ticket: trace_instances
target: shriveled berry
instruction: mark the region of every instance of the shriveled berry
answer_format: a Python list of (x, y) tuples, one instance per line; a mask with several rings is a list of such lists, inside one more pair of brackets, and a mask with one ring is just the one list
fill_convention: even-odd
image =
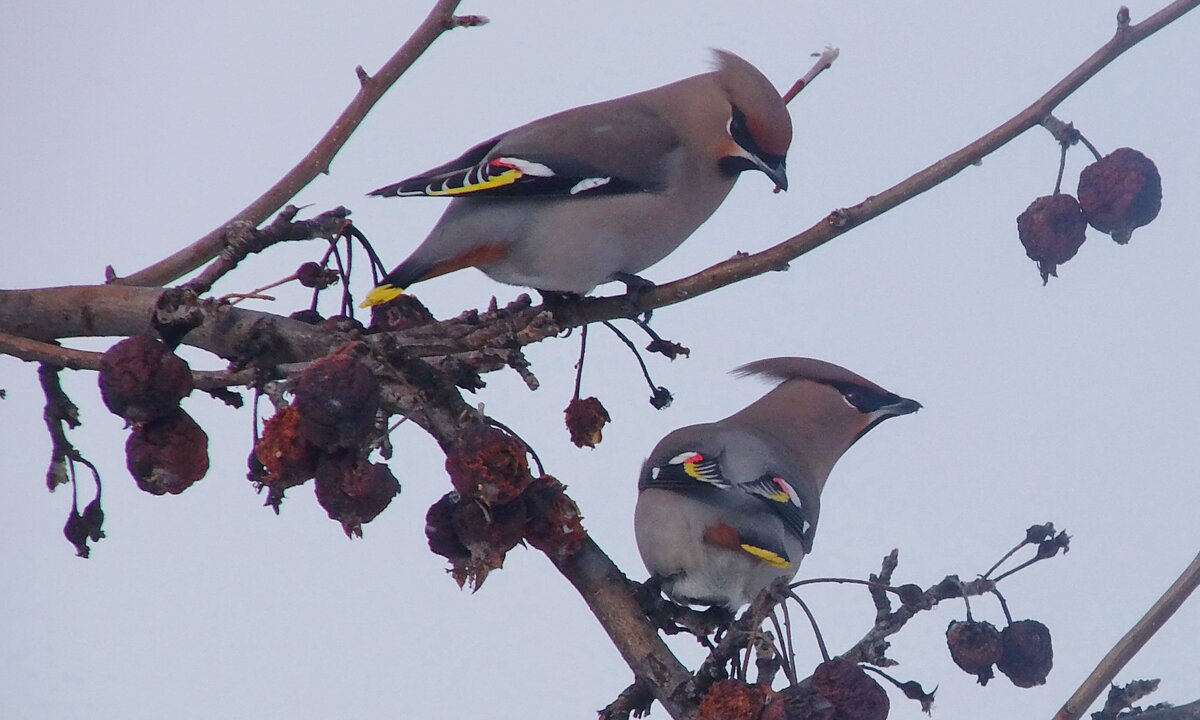
[(434, 553), (454, 562), (464, 562), (470, 557), (470, 552), (459, 538), (454, 522), (454, 511), (463, 500), (461, 495), (455, 491), (451, 491), (434, 503), (427, 512), (425, 531), (430, 550)]
[(407, 294), (402, 294), (386, 302), (371, 307), (371, 329), (377, 331), (396, 331), (405, 330), (429, 324), (435, 320), (433, 314), (414, 296)]
[(950, 621), (946, 634), (947, 642), (952, 660), (965, 672), (976, 676), (980, 685), (986, 685), (994, 676), (993, 665), (1000, 660), (1003, 650), (1001, 634), (990, 622), (962, 621)]
[(1081, 172), (1078, 187), (1079, 201), (1088, 222), (1098, 231), (1110, 234), (1118, 244), (1127, 244), (1133, 230), (1147, 224), (1156, 218), (1161, 208), (1162, 194), (1161, 177), (1154, 163), (1139, 151), (1127, 147), (1118, 149), (1088, 166)]
[(702, 699), (697, 714), (698, 720), (756, 720), (764, 708), (766, 696), (762, 688), (735, 679), (724, 679), (712, 684)]
[(300, 413), (294, 404), (281, 409), (264, 423), (263, 431), (252, 452), (252, 457), (263, 467), (261, 472), (253, 471), (250, 477), (252, 481), (268, 488), (267, 504), (278, 511), (286, 489), (304, 483), (315, 475), (319, 451), (299, 431)]
[(301, 374), (295, 389), (295, 406), (300, 414), (299, 430), (313, 445), (329, 451), (356, 447), (366, 440), (374, 426), (380, 402), (380, 384), (366, 364), (346, 353), (338, 352), (316, 361)]
[(813, 687), (836, 709), (834, 717), (840, 720), (885, 720), (891, 706), (885, 690), (858, 665), (841, 658), (834, 658), (818, 665), (812, 676)]
[(1002, 631), (1003, 655), (997, 663), (997, 668), (1019, 687), (1028, 688), (1044, 684), (1053, 663), (1053, 655), (1050, 631), (1044, 624), (1033, 620), (1023, 620), (1012, 623)]
[(1037, 198), (1017, 218), (1018, 234), (1029, 258), (1037, 263), (1044, 285), (1051, 275), (1057, 277), (1056, 267), (1073, 258), (1084, 241), (1087, 223), (1079, 204), (1073, 196), (1061, 193)]
[(323, 268), (320, 264), (313, 262), (305, 262), (295, 271), (298, 282), (305, 287), (319, 289), (325, 289), (338, 281), (339, 277), (337, 270)]
[(447, 454), (445, 465), (453, 486), (465, 496), (479, 499), (488, 504), (501, 504), (517, 498), (533, 480), (529, 471), (526, 446), (510, 434), (483, 422), (470, 424), (464, 431), (458, 441)]
[(315, 477), (315, 493), (318, 501), (330, 518), (341, 523), (347, 537), (362, 537), (361, 526), (377, 517), (400, 491), (400, 485), (386, 464), (369, 462), (357, 457), (353, 451), (344, 451), (333, 455), (322, 455), (318, 461)]
[(186, 397), (193, 390), (193, 380), (188, 364), (158, 339), (142, 333), (125, 339), (112, 346), (101, 358), (98, 382), (103, 400), (110, 411), (134, 424), (149, 422), (173, 414), (182, 398)]
[(127, 467), (141, 490), (157, 495), (181, 493), (205, 475), (209, 467), (207, 434), (184, 410), (177, 409), (172, 415), (135, 427), (126, 444)]
[(575, 553), (588, 535), (582, 524), (582, 516), (578, 506), (565, 492), (565, 487), (553, 477), (543, 476), (536, 479), (523, 494), (527, 513), (525, 539), (535, 548), (556, 559), (563, 559)]
[(595, 396), (581, 399), (576, 397), (572, 399), (565, 410), (565, 422), (570, 434), (571, 441), (578, 447), (594, 447), (602, 441), (602, 429), (611, 419), (607, 411), (599, 400)]

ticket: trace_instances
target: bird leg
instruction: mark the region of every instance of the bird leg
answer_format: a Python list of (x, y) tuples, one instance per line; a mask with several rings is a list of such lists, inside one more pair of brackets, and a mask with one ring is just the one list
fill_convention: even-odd
[(673, 602), (662, 595), (661, 590), (663, 577), (653, 576), (645, 582), (636, 585), (636, 597), (644, 613), (664, 634), (671, 635), (686, 632), (692, 634), (711, 651), (714, 647), (707, 637), (729, 626), (733, 619), (732, 613), (724, 607), (714, 606), (702, 611)]
[(622, 302), (627, 317), (641, 325), (650, 321), (652, 316), (652, 310), (642, 311), (639, 307), (640, 299), (645, 292), (656, 287), (655, 283), (632, 273), (618, 272), (613, 274), (612, 279), (624, 283), (626, 287), (626, 293)]

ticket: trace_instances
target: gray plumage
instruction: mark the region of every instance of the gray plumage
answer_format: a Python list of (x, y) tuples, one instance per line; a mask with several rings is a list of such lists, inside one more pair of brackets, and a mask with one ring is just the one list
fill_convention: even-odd
[(884, 419), (917, 411), (920, 403), (901, 397), (837, 365), (813, 359), (784, 357), (758, 361), (739, 368), (736, 373), (761, 376), (780, 383), (762, 398), (721, 421), (683, 427), (662, 438), (642, 467), (635, 517), (635, 536), (645, 565), (671, 599), (685, 604), (718, 605), (734, 609), (749, 602), (777, 577), (793, 577), (803, 556), (811, 551), (820, 510), (820, 494), (835, 463), (855, 441)]
[(474, 265), (497, 281), (544, 290), (584, 294), (622, 274), (635, 275), (673, 251), (718, 208), (743, 170), (761, 169), (781, 188), (786, 188), (785, 156), (791, 140), (791, 121), (779, 93), (755, 67), (732, 53), (717, 50), (715, 70), (643, 92), (558, 113), (514, 129), (476, 146), (455, 160), (413, 178), (372, 191), (372, 195), (443, 195), (455, 198), (429, 235), (403, 263), (386, 276), (364, 305), (390, 299), (412, 283)]

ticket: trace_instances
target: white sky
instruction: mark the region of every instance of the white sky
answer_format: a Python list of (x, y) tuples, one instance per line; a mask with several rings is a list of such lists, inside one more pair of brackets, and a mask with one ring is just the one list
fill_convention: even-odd
[[(1132, 145), (1156, 160), (1166, 186), (1162, 215), (1123, 248), (1096, 232), (1046, 288), (1016, 238), (1015, 217), (1035, 196), (1051, 192), (1059, 153), (1049, 134), (1036, 129), (957, 178), (777, 272), (655, 314), (655, 328), (692, 349), (691, 359), (650, 361), (656, 379), (677, 395), (668, 411), (653, 411), (633, 360), (616, 341), (596, 331), (583, 391), (600, 396), (615, 419), (596, 451), (575, 450), (561, 425), (577, 347), (575, 338), (545, 343), (529, 352), (543, 389), (531, 394), (512, 373), (492, 375), (477, 400), (530, 441), (583, 508), (591, 533), (631, 577), (644, 579), (630, 530), (637, 467), (656, 439), (676, 426), (720, 417), (758, 397), (765, 386), (724, 373), (760, 356), (807, 355), (835, 361), (925, 405), (922, 413), (888, 422), (848, 453), (827, 486), (816, 547), (800, 574), (866, 577), (893, 546), (902, 550), (897, 582), (925, 583), (983, 571), (1033, 523), (1051, 520), (1074, 535), (1072, 552), (1002, 584), (1016, 617), (1042, 619), (1054, 632), (1055, 668), (1044, 688), (1020, 691), (1001, 678), (982, 689), (949, 662), (941, 635), (963, 608), (950, 604), (917, 620), (895, 640), (896, 675), (939, 688), (936, 718), (1048, 717), (1200, 548), (1197, 420), (1200, 294), (1196, 289), (1200, 94), (1193, 79), (1200, 17), (1188, 16), (1124, 56), (1058, 110), (1104, 151)], [(459, 591), (424, 544), (423, 513), (449, 487), (434, 443), (409, 425), (395, 435), (402, 496), (353, 543), (319, 509), (308, 487), (293, 490), (276, 518), (244, 479), (251, 418), (196, 395), (184, 403), (211, 435), (212, 470), (181, 497), (152, 497), (137, 490), (124, 469), (122, 424), (99, 404), (93, 373), (66, 377), (87, 424), (71, 438), (104, 472), (108, 538), (83, 562), (61, 536), (70, 492), (46, 493), (42, 479), (49, 454), (34, 366), (0, 358), (6, 479), (0, 486), (0, 718), (418, 718), (423, 717), (588, 718), (626, 686), (631, 676), (578, 597), (538, 552), (516, 549), (476, 596)], [(926, 166), (1022, 109), (1112, 35), (1116, 4), (1088, 2), (637, 2), (464, 3), (460, 10), (492, 16), (492, 25), (445, 35), (377, 107), (325, 176), (298, 197), (318, 212), (342, 203), (393, 263), (418, 243), (443, 207), (439, 200), (368, 200), (363, 193), (439, 163), (497, 132), (553, 111), (662, 84), (706, 69), (711, 45), (739, 52), (786, 88), (827, 42), (842, 48), (840, 61), (792, 105), (796, 127), (788, 193), (774, 196), (766, 178), (748, 173), (720, 211), (680, 251), (645, 273), (658, 282), (680, 277), (742, 250), (760, 250)], [(307, 150), (355, 92), (354, 65), (376, 69), (426, 14), (427, 3), (26, 3), (0, 8), (1, 287), (101, 282), (105, 264), (128, 274), (209, 230), (259, 194)], [(1200, 695), (1200, 670), (1191, 645), (1200, 634), (1200, 601), (1192, 600), (1119, 678), (1163, 677), (1156, 700), (1191, 701)], [(865, 591), (826, 586), (808, 593), (832, 650), (849, 646), (872, 622)], [(416, 288), (440, 317), (519, 293), (470, 270)], [(248, 290), (319, 254), (316, 244), (274, 249), (223, 281), (218, 291)], [(921, 718), (915, 704), (893, 695), (893, 718)], [(1088, 159), (1080, 148), (1069, 157), (1067, 188)], [(1000, 622), (994, 602), (977, 600), (976, 615)], [(304, 301), (286, 292), (287, 303), (258, 306), (287, 313)], [(1160, 2), (1129, 2), (1136, 21)], [(816, 649), (802, 632), (798, 643), (814, 665)], [(677, 642), (689, 664), (700, 658), (692, 644)], [(219, 367), (219, 361), (193, 354), (194, 367)]]

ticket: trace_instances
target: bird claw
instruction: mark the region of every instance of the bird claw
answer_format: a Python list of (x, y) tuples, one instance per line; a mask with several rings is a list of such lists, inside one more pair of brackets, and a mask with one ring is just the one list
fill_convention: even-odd
[(649, 323), (653, 310), (643, 310), (639, 307), (641, 298), (644, 293), (656, 287), (656, 283), (634, 274), (622, 272), (618, 272), (613, 274), (613, 280), (624, 283), (626, 287), (626, 293), (622, 300), (622, 305), (626, 315), (630, 319), (640, 323)]

